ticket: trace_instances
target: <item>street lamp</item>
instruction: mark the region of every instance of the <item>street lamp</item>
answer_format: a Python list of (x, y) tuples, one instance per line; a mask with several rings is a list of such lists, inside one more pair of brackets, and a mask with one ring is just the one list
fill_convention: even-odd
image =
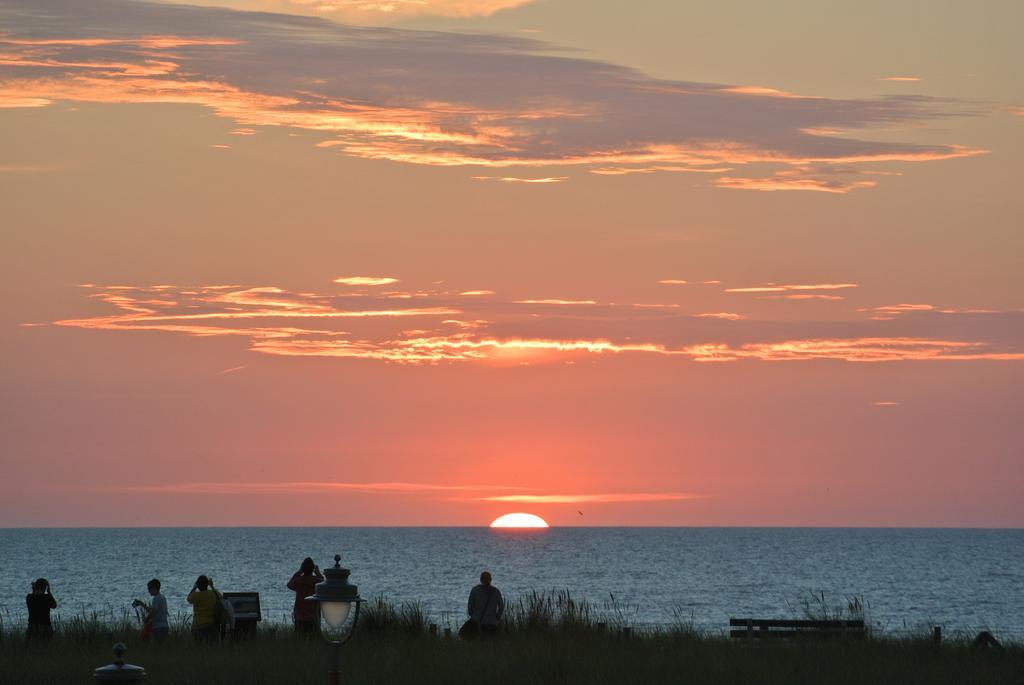
[(146, 670), (142, 667), (125, 663), (123, 658), (127, 647), (122, 643), (117, 643), (113, 649), (116, 659), (114, 663), (94, 670), (94, 680), (98, 682), (115, 682), (127, 684), (142, 684), (146, 676)]
[(324, 633), (328, 643), (333, 647), (332, 669), (329, 673), (328, 685), (340, 685), (340, 648), (352, 638), (359, 618), (360, 605), (363, 600), (359, 598), (358, 587), (347, 582), (351, 570), (340, 567), (341, 555), (334, 555), (335, 566), (324, 570), (325, 580), (315, 586), (315, 595), (305, 598), (319, 603), (321, 616), (326, 627)]

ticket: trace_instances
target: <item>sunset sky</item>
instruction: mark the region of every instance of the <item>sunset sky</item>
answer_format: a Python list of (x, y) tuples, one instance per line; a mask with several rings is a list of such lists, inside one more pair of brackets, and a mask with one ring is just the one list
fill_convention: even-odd
[(0, 350), (0, 526), (179, 525), (484, 525), (505, 512), (534, 512), (554, 525), (1024, 526), (1024, 212), (1019, 170), (1024, 148), (1024, 3), (929, 1), (839, 3), (642, 0), (205, 0), (215, 6), (134, 0), (0, 0)]

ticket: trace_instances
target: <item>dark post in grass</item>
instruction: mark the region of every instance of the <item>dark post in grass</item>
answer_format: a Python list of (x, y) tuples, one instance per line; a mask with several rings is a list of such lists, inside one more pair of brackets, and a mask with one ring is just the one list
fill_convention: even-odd
[(315, 594), (306, 599), (319, 602), (321, 618), (326, 626), (324, 633), (326, 639), (333, 648), (332, 666), (328, 680), (328, 685), (341, 685), (340, 668), (340, 648), (352, 638), (358, 621), (361, 601), (358, 595), (358, 587), (347, 582), (351, 570), (340, 567), (341, 555), (335, 555), (335, 566), (324, 570), (325, 580), (316, 585)]
[(124, 663), (123, 656), (126, 651), (126, 646), (122, 643), (116, 643), (113, 649), (116, 658), (114, 663), (95, 669), (93, 676), (96, 682), (112, 682), (141, 684), (146, 676), (146, 670), (142, 667)]
[(932, 635), (934, 644), (939, 646), (942, 642), (942, 630), (941, 626), (934, 626)]

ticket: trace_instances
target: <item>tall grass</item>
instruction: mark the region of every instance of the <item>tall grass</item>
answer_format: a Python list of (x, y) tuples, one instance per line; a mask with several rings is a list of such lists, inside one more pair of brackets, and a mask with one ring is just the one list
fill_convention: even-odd
[(386, 633), (393, 632), (414, 635), (424, 632), (427, 628), (429, 622), (425, 611), (420, 603), (410, 602), (403, 602), (396, 606), (385, 599), (383, 595), (379, 595), (373, 599), (365, 603), (361, 608), (358, 628), (360, 632), (372, 633)]
[[(585, 683), (619, 685), (626, 683), (783, 684), (1004, 685), (1024, 683), (1024, 648), (1014, 644), (999, 652), (973, 649), (968, 639), (952, 639), (937, 647), (924, 632), (914, 638), (868, 638), (864, 640), (782, 640), (763, 643), (698, 634), (681, 609), (673, 626), (636, 633), (628, 640), (619, 629), (635, 623), (640, 608), (619, 603), (614, 596), (599, 605), (577, 598), (567, 591), (531, 593), (508, 603), (501, 633), (493, 638), (468, 641), (429, 630), (431, 617), (416, 603), (391, 604), (381, 595), (363, 605), (356, 636), (343, 651), (345, 683), (477, 684), (487, 680), (488, 685)], [(188, 616), (176, 616), (171, 634), (162, 644), (141, 640), (137, 618), (128, 611), (106, 610), (58, 617), (55, 638), (47, 643), (27, 643), (22, 636), (24, 626), (0, 612), (0, 684), (5, 685), (44, 685), (89, 682), (93, 669), (112, 661), (111, 647), (116, 641), (128, 644), (127, 661), (147, 667), (147, 685), (294, 685), (323, 682), (330, 652), (318, 636), (295, 636), (290, 625), (268, 622), (260, 626), (254, 639), (232, 638), (217, 646), (198, 644), (190, 636)], [(834, 605), (820, 594), (808, 597), (797, 608), (810, 618), (851, 618), (864, 610), (860, 600)]]
[[(1019, 685), (1024, 668), (1024, 649), (1012, 646), (1001, 652), (975, 650), (960, 642), (936, 647), (926, 640), (882, 640), (772, 641), (765, 644), (719, 638), (696, 638), (665, 632), (645, 634), (626, 639), (620, 633), (577, 628), (590, 624), (570, 618), (562, 629), (547, 621), (553, 614), (579, 617), (580, 607), (566, 595), (560, 609), (558, 597), (523, 602), (523, 617), (535, 621), (510, 625), (509, 630), (493, 638), (468, 641), (411, 629), (419, 619), (401, 611), (381, 613), (378, 605), (367, 615), (387, 616), (386, 622), (361, 625), (354, 639), (343, 650), (344, 683), (360, 684), (535, 685), (582, 683), (598, 685), (700, 683), (707, 685), (758, 683), (794, 685), (830, 684), (971, 685)], [(164, 643), (141, 642), (135, 626), (107, 627), (91, 634), (83, 623), (79, 632), (59, 635), (47, 644), (29, 644), (9, 632), (0, 642), (0, 681), (5, 685), (59, 685), (90, 682), (92, 670), (111, 661), (111, 641), (124, 640), (129, 648), (125, 659), (148, 669), (147, 685), (301, 685), (325, 681), (330, 651), (320, 638), (296, 637), (285, 626), (261, 627), (255, 639), (230, 641), (217, 646), (198, 644), (179, 626)]]

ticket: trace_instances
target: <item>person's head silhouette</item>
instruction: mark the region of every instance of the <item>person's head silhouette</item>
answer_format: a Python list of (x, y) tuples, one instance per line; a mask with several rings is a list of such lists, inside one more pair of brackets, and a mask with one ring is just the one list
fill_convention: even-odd
[(483, 571), (480, 576), (480, 583), (486, 586), (490, 586), (492, 581), (492, 577), (490, 571)]

